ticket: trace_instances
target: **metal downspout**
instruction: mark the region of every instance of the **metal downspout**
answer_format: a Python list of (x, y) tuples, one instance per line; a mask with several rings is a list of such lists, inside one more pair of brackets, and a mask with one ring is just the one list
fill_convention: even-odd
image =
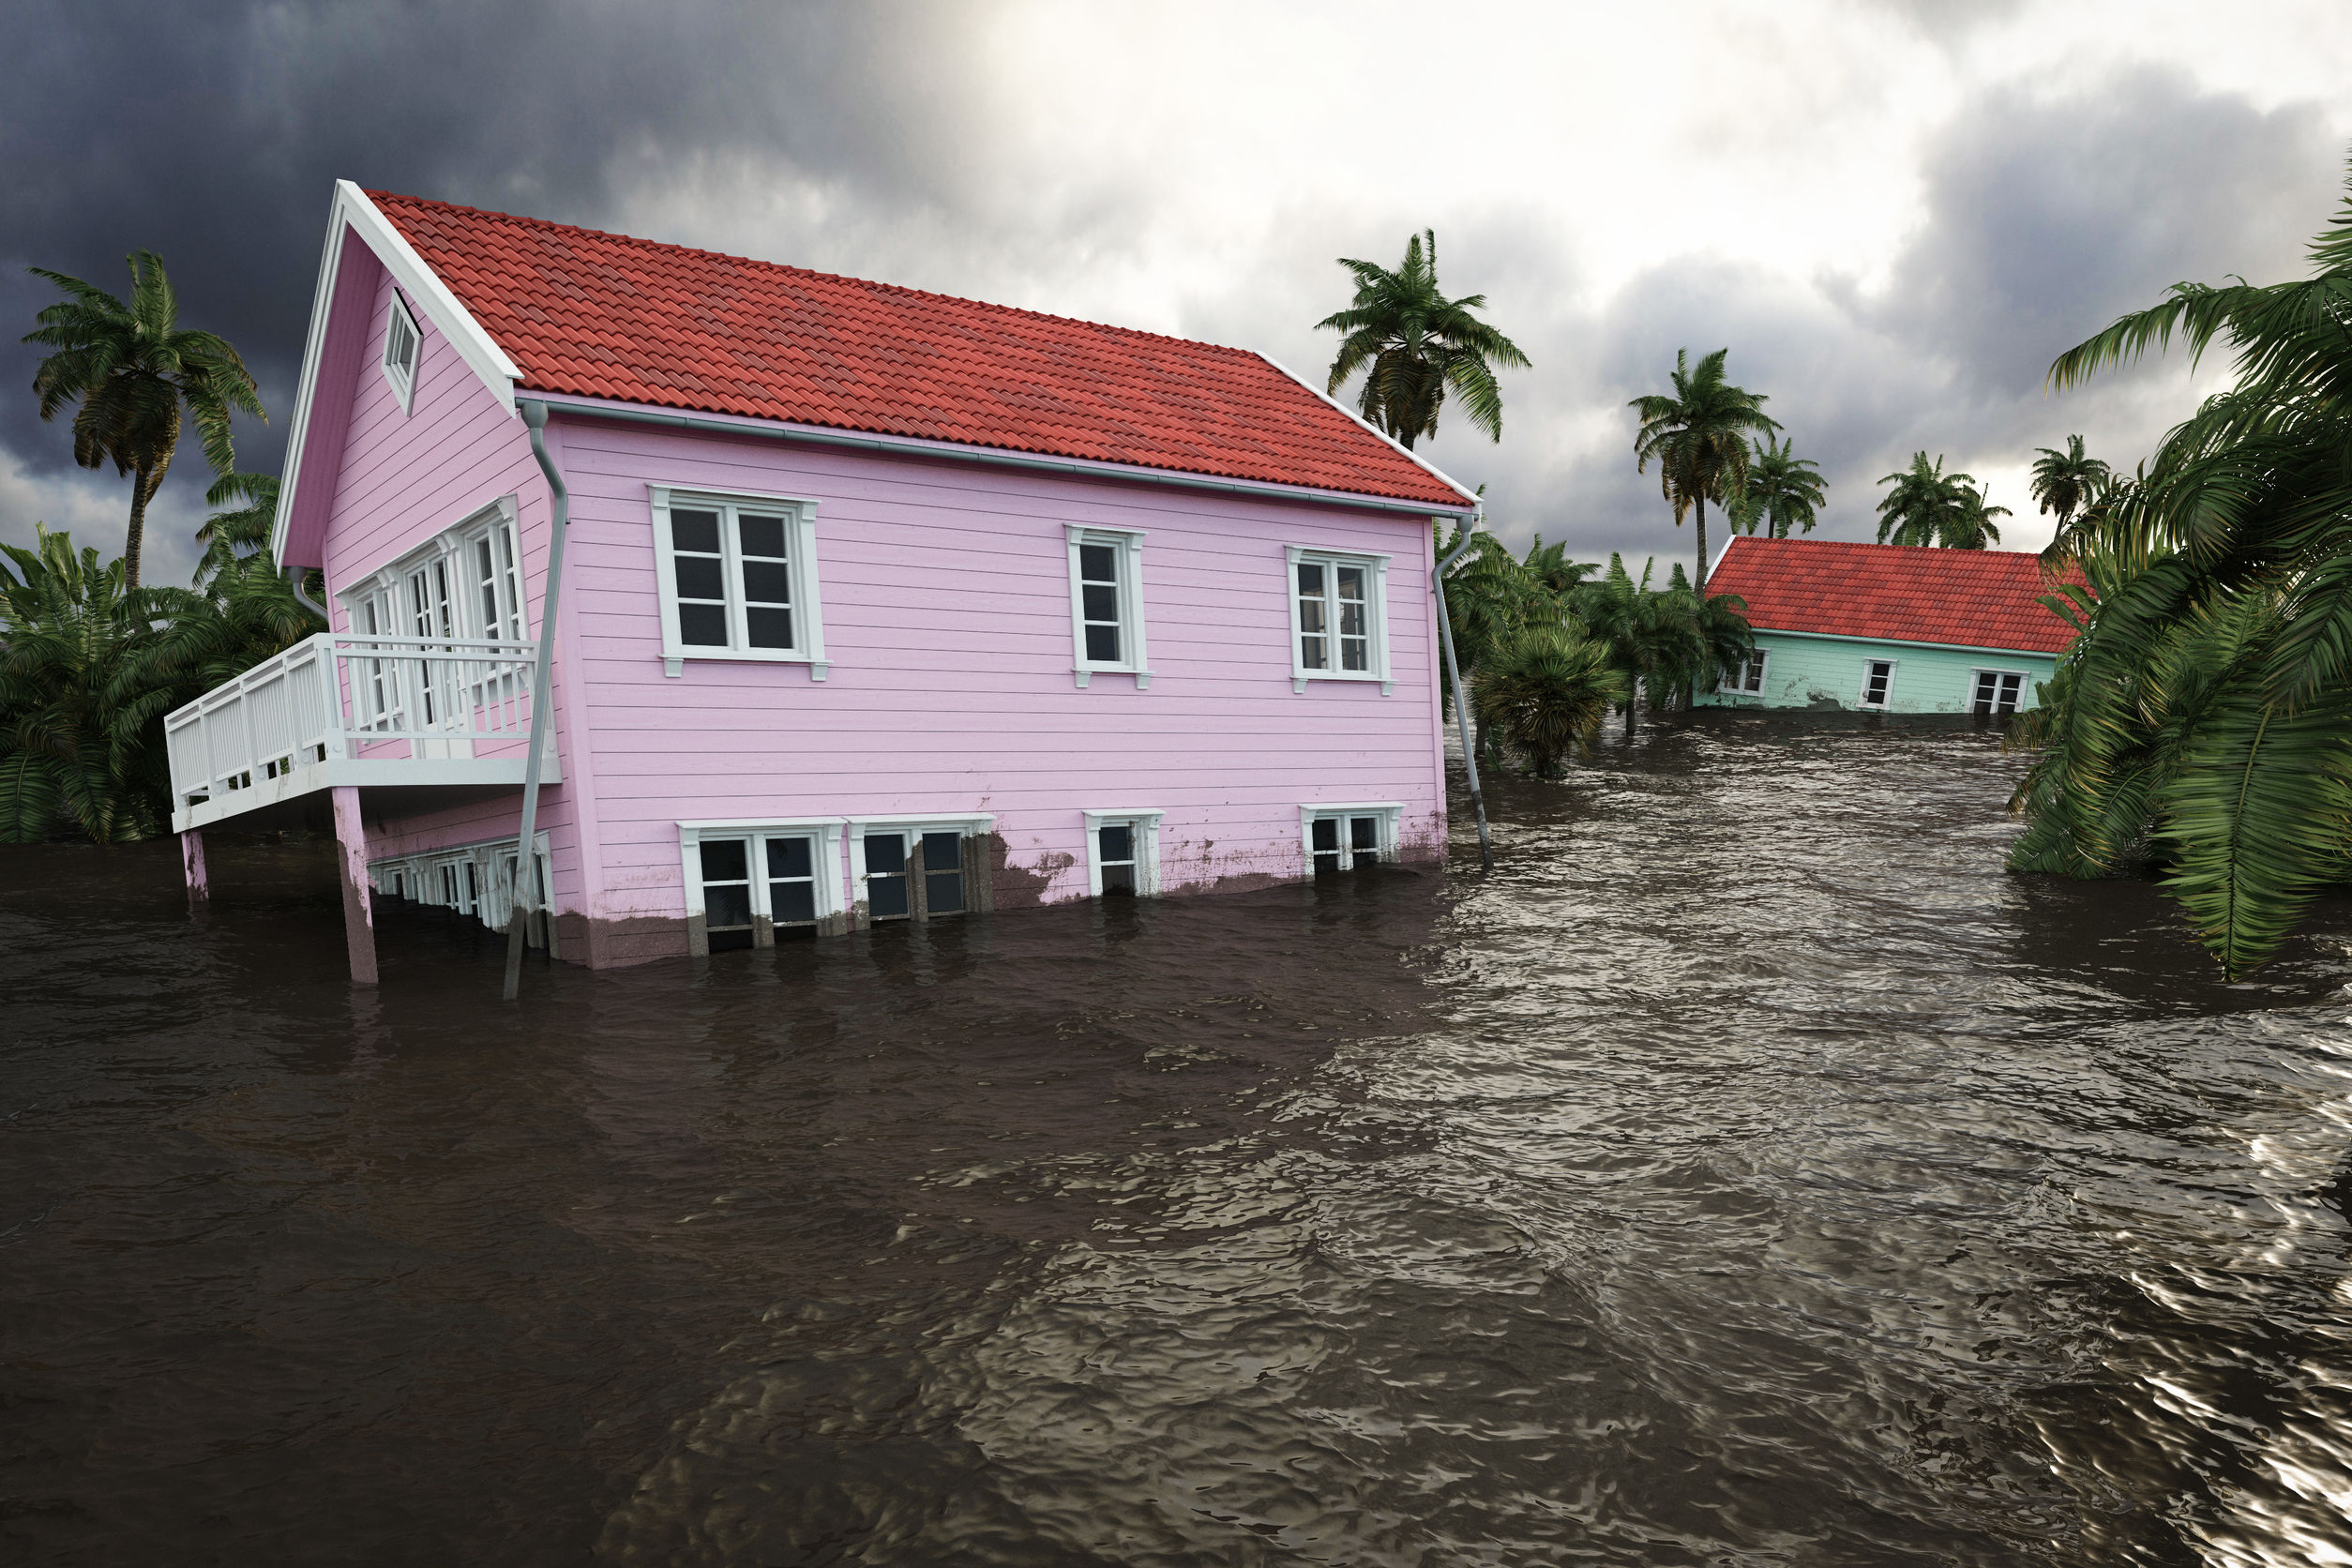
[(1470, 794), (1477, 823), (1483, 869), (1490, 872), (1493, 867), (1490, 837), (1470, 732), (1466, 701), (1451, 630), (1450, 612), (1443, 590), (1444, 573), (1470, 546), (1481, 516), (1470, 519), (1460, 544), (1439, 563), (1431, 580), (1438, 601), (1443, 652), (1450, 678), (1464, 752)]
[(543, 432), (549, 415), (545, 402), (524, 400), (518, 407), (529, 430), (532, 451), (550, 488), (552, 505), (550, 547), (542, 606), (542, 621), (534, 686), (532, 719), (510, 916), (503, 997), (507, 1003), (517, 1000), (528, 917), (535, 911), (537, 882), (535, 839), (542, 759), (550, 707), (550, 688), (552, 650), (559, 601), (564, 548), (568, 527), (568, 492), (545, 446)]
[(320, 616), (326, 625), (328, 629), (332, 630), (332, 617), (325, 606), (309, 596), (303, 582), (309, 568), (290, 566), (284, 569), (294, 596), (299, 603)]

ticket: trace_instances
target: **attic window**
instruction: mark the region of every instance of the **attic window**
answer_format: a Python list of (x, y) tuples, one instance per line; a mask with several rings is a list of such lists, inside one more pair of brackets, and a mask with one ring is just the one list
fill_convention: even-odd
[(393, 294), (385, 335), (382, 365), (384, 375), (395, 391), (404, 414), (411, 412), (421, 340), (421, 336), (415, 318), (403, 300), (397, 293)]

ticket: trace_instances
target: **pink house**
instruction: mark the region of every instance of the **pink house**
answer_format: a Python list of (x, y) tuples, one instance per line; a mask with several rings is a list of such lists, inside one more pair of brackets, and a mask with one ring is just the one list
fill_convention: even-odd
[(533, 733), (542, 737), (532, 855), (551, 921), (530, 920), (532, 942), (591, 967), (1073, 898), (1211, 893), (1444, 852), (1445, 807), (1431, 520), (1469, 520), (1476, 498), (1262, 355), (341, 185), (333, 204), (271, 548), (282, 567), (322, 567), (332, 628), (170, 716), (174, 807), (195, 895), (204, 893), (203, 828), (332, 821), (343, 848), (354, 973), (373, 978), (370, 897), (398, 895), (507, 924)]

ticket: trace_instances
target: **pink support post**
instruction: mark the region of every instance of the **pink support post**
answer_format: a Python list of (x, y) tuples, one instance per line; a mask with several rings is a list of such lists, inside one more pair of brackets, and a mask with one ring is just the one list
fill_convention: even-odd
[(338, 840), (347, 936), (353, 982), (356, 985), (374, 986), (378, 981), (365, 835), (360, 814), (358, 791), (352, 787), (337, 787), (331, 790), (336, 834)]
[(188, 896), (191, 907), (204, 903), (209, 897), (208, 880), (201, 830), (188, 830), (179, 835), (182, 849), (184, 872)]

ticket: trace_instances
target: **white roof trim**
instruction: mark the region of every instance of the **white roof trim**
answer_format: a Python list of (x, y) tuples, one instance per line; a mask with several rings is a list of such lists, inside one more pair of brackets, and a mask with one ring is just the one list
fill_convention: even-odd
[(281, 480), (279, 505), (271, 535), (272, 559), (281, 566), (287, 512), (296, 490), (308, 436), (324, 340), (333, 303), (344, 232), (347, 227), (369, 246), (401, 290), (410, 309), (449, 339), (484, 384), (511, 415), (517, 410), (513, 387), (521, 372), (367, 195), (352, 180), (336, 181)]
[(1276, 359), (1261, 351), (1251, 351), (1272, 367), (1302, 386), (1357, 425), (1435, 477), (1452, 488), (1466, 500), (1483, 508), (1483, 504), (1475, 492), (1413, 452)]

